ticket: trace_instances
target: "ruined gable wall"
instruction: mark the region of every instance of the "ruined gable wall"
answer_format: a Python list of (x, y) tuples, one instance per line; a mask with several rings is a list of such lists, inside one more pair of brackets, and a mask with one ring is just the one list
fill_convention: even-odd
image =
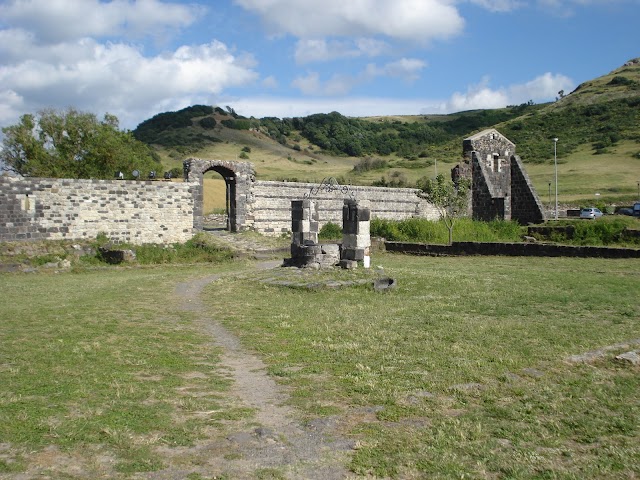
[(525, 170), (519, 157), (515, 155), (510, 158), (511, 166), (512, 217), (512, 218), (522, 224), (530, 223), (538, 223), (544, 221), (544, 208)]
[(472, 217), (474, 220), (489, 221), (493, 220), (497, 217), (502, 218), (503, 212), (497, 209), (496, 200), (492, 194), (493, 193), (490, 185), (487, 181), (487, 177), (477, 156), (474, 154), (472, 160), (472, 193), (471, 197), (472, 211)]
[(136, 244), (184, 242), (192, 237), (194, 220), (194, 201), (198, 185), (190, 183), (154, 182), (149, 181), (85, 180), (35, 178), (18, 179), (0, 176), (0, 241), (52, 239), (93, 239), (103, 231), (111, 240)]

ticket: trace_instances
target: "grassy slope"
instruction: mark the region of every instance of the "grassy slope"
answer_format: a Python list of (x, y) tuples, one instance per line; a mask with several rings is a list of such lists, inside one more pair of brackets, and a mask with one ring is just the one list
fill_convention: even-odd
[[(384, 158), (388, 163), (388, 169), (371, 171), (356, 175), (351, 170), (360, 158), (318, 155), (305, 139), (283, 146), (262, 133), (229, 129), (221, 126), (220, 121), (228, 117), (216, 114), (218, 125), (212, 133), (223, 142), (210, 145), (191, 156), (243, 161), (239, 157), (244, 146), (250, 147), (249, 159), (255, 166), (258, 179), (271, 180), (285, 179), (316, 182), (327, 176), (338, 177), (343, 183), (370, 184), (384, 176), (388, 180), (401, 177), (410, 184), (423, 176), (434, 176), (437, 168), (439, 172), (448, 172), (458, 160), (464, 135), (458, 139), (433, 148), (428, 148), (430, 157), (410, 163), (393, 155)], [(634, 130), (631, 134), (636, 140), (625, 140), (610, 148), (603, 154), (594, 156), (591, 144), (587, 139), (573, 152), (565, 154), (564, 145), (572, 135), (562, 131), (553, 133), (560, 138), (558, 145), (559, 158), (558, 177), (560, 203), (584, 204), (598, 200), (621, 204), (629, 203), (637, 197), (640, 177), (640, 132)], [(559, 101), (536, 109), (537, 118), (530, 114), (519, 119), (531, 137), (539, 137), (541, 132), (536, 132), (536, 122), (547, 113), (554, 113), (578, 105), (587, 105), (640, 95), (640, 88), (609, 84), (616, 77), (624, 76), (640, 84), (640, 66), (623, 67), (603, 76), (584, 83), (573, 92)], [(549, 147), (546, 159), (522, 159), (543, 202), (548, 201), (548, 183), (554, 183), (553, 142), (545, 137), (541, 142)], [(425, 122), (454, 120), (462, 114), (449, 115), (370, 117), (373, 122)], [(205, 189), (205, 211), (224, 207), (224, 191), (220, 181)], [(161, 148), (159, 152), (166, 169), (181, 166), (183, 157)], [(296, 143), (300, 146), (300, 151), (289, 148)], [(211, 133), (194, 125), (196, 131)], [(500, 130), (510, 123), (495, 125)], [(417, 165), (421, 168), (408, 168)], [(601, 192), (600, 198), (594, 195)]]

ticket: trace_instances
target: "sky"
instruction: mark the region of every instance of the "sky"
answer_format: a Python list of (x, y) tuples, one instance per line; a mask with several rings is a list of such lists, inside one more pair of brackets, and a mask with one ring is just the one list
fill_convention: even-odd
[(567, 94), (583, 82), (607, 73), (640, 56), (640, 0), (147, 0), (0, 0), (0, 128), (17, 123), (21, 115), (49, 108), (61, 110), (72, 108), (102, 117), (107, 113), (117, 116), (123, 129), (133, 129), (141, 122), (157, 114), (199, 104), (233, 108), (239, 115), (282, 118), (337, 111), (348, 116), (436, 114), (554, 100), (562, 89)]

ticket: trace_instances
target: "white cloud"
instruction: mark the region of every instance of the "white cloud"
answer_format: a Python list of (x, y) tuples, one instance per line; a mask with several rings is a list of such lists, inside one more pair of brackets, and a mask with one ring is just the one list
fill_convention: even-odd
[[(182, 47), (160, 56), (144, 57), (140, 49), (126, 44), (102, 44), (86, 39), (79, 42), (45, 47), (34, 47), (40, 54), (12, 64), (0, 66), (0, 125), (16, 119), (10, 118), (19, 106), (23, 110), (34, 111), (44, 107), (64, 108), (71, 106), (99, 114), (107, 111), (118, 116), (123, 126), (134, 127), (126, 119), (145, 117), (157, 113), (158, 108), (170, 105), (175, 108), (205, 101), (212, 103), (213, 98), (227, 88), (246, 84), (258, 80), (251, 57), (234, 56), (223, 43), (216, 41), (203, 45)], [(71, 59), (61, 60), (58, 55), (58, 50), (75, 52)], [(47, 60), (46, 51), (52, 52)]]
[(352, 88), (358, 85), (369, 82), (378, 77), (391, 77), (400, 78), (406, 82), (412, 82), (419, 78), (419, 73), (427, 64), (423, 61), (418, 59), (402, 58), (400, 60), (388, 63), (380, 67), (372, 63), (367, 65), (364, 70), (355, 75), (341, 74), (335, 74), (325, 81), (322, 81), (318, 72), (310, 72), (303, 76), (297, 76), (290, 85), (300, 90), (303, 94), (310, 95), (329, 96), (344, 95), (350, 92)]
[(268, 89), (274, 89), (278, 87), (278, 83), (277, 79), (273, 76), (272, 75), (263, 79), (262, 82), (263, 87), (264, 87)]
[(407, 82), (413, 82), (419, 78), (419, 72), (428, 65), (423, 61), (419, 59), (409, 58), (402, 58), (398, 60), (387, 64), (382, 69), (378, 70), (378, 74), (381, 75), (399, 78)]
[(298, 76), (292, 81), (291, 86), (298, 89), (305, 95), (332, 96), (337, 96), (346, 95), (356, 85), (362, 82), (361, 78), (353, 76), (341, 74), (335, 74), (327, 80), (323, 82), (317, 72), (310, 72), (305, 76)]
[(509, 97), (512, 101), (509, 104), (517, 104), (525, 102), (531, 99), (544, 101), (553, 100), (560, 90), (567, 92), (571, 91), (575, 86), (574, 82), (569, 78), (563, 75), (558, 74), (554, 74), (547, 72), (524, 84), (520, 85), (514, 85), (509, 88)]
[(506, 12), (514, 10), (527, 4), (520, 0), (468, 0), (472, 3), (494, 12)]
[(479, 84), (470, 86), (465, 93), (455, 92), (447, 102), (443, 104), (442, 109), (448, 112), (454, 112), (475, 109), (502, 108), (508, 105), (517, 105), (531, 100), (542, 102), (553, 100), (560, 90), (570, 91), (573, 87), (573, 81), (565, 76), (546, 73), (528, 82), (495, 89), (489, 87), (490, 77), (484, 77)]
[(11, 0), (0, 5), (0, 18), (11, 23), (13, 27), (32, 32), (38, 42), (47, 43), (57, 43), (85, 37), (112, 37), (117, 35), (142, 36), (163, 34), (169, 29), (181, 28), (190, 25), (202, 11), (203, 7), (151, 0), (115, 0), (107, 3), (96, 0)]
[(300, 64), (329, 61), (340, 58), (353, 58), (365, 56), (369, 57), (373, 57), (389, 53), (391, 49), (388, 43), (380, 40), (369, 38), (359, 38), (352, 40), (301, 39), (296, 44), (295, 57), (296, 63)]
[(221, 102), (230, 105), (241, 115), (252, 115), (258, 118), (269, 116), (275, 116), (281, 118), (288, 117), (305, 116), (317, 113), (329, 113), (333, 111), (337, 111), (344, 115), (356, 117), (386, 115), (419, 115), (421, 109), (431, 112), (444, 113), (440, 111), (442, 105), (441, 101), (425, 99), (403, 99), (380, 97), (340, 97), (325, 98), (271, 97), (250, 97), (227, 99)]
[(290, 34), (299, 38), (320, 38), (328, 36), (363, 37), (385, 36), (392, 39), (423, 43), (453, 37), (461, 32), (464, 22), (451, 0), (350, 0), (325, 0), (320, 4), (313, 0), (235, 0), (235, 3), (247, 10), (258, 14), (273, 34)]

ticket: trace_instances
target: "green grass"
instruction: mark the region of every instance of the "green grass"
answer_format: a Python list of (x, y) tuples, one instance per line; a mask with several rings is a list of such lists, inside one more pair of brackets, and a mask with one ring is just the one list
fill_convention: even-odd
[(345, 431), (359, 442), (351, 467), (356, 473), (398, 478), (547, 478), (627, 478), (640, 474), (640, 405), (637, 398), (640, 382), (636, 368), (615, 363), (613, 352), (591, 365), (568, 364), (569, 356), (640, 337), (638, 295), (640, 262), (636, 260), (481, 258), (430, 258), (383, 255), (371, 260), (399, 282), (396, 290), (383, 295), (364, 287), (334, 291), (301, 291), (241, 279), (211, 288), (210, 295), (235, 295), (234, 310), (210, 303), (210, 308), (250, 346), (263, 354), (273, 374), (292, 389), (292, 402), (309, 415), (346, 414)]
[[(355, 474), (375, 478), (630, 478), (640, 475), (640, 378), (637, 367), (616, 362), (613, 357), (625, 349), (613, 349), (591, 364), (568, 363), (567, 357), (640, 337), (638, 294), (640, 260), (486, 257), (436, 258), (378, 254), (372, 258), (373, 271), (301, 272), (283, 269), (227, 277), (206, 287), (202, 297), (210, 314), (236, 333), (245, 347), (260, 354), (272, 375), (290, 391), (290, 400), (307, 418), (339, 414), (342, 433), (356, 444), (350, 466)], [(192, 314), (176, 308), (175, 283), (239, 266), (227, 263), (214, 267), (178, 267), (110, 268), (75, 274), (0, 274), (0, 474), (20, 474), (54, 446), (63, 458), (84, 458), (84, 477), (127, 476), (172, 466), (178, 457), (185, 472), (203, 459), (166, 455), (201, 441), (213, 441), (250, 418), (250, 412), (231, 403), (226, 394), (231, 384), (219, 366), (219, 353), (198, 331)], [(383, 274), (398, 280), (397, 288), (381, 295), (367, 286), (339, 289), (304, 289), (280, 287), (262, 280), (274, 277), (361, 279)], [(259, 478), (280, 478), (282, 471), (261, 467), (253, 473)], [(96, 466), (97, 458), (112, 458), (110, 471)], [(60, 478), (60, 469), (42, 472)]]
[[(449, 242), (447, 225), (442, 221), (433, 221), (417, 218), (413, 218), (400, 221), (385, 220), (374, 218), (371, 223), (371, 235), (382, 237), (389, 241), (399, 241), (444, 244)], [(459, 218), (454, 225), (454, 241), (493, 242), (520, 242), (526, 230), (516, 222), (497, 220), (489, 222), (474, 221), (467, 218)]]
[[(2, 342), (0, 353), (0, 442), (12, 447), (13, 456), (3, 457), (0, 472), (20, 470), (25, 452), (39, 451), (53, 445), (72, 456), (95, 453), (113, 457), (115, 471), (127, 473), (161, 469), (166, 462), (156, 448), (191, 445), (204, 435), (205, 429), (243, 413), (224, 399), (230, 384), (223, 372), (217, 372), (218, 351), (207, 344), (192, 324), (190, 314), (176, 310), (173, 290), (175, 283), (192, 276), (207, 273), (202, 269), (173, 267), (169, 269), (107, 269), (79, 274), (0, 275), (0, 335)], [(201, 418), (196, 411), (218, 412)], [(201, 392), (200, 396), (190, 397), (187, 392)], [(97, 477), (97, 470), (84, 473)]]

